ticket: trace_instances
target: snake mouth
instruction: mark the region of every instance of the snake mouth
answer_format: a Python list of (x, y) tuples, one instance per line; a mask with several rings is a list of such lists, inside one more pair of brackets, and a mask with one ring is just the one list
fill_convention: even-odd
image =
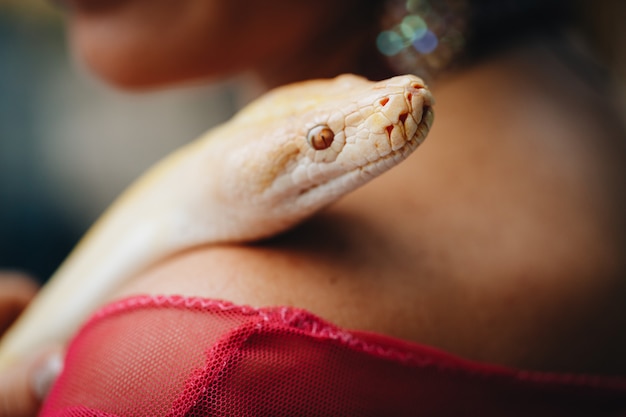
[[(402, 145), (377, 159), (366, 164), (356, 168), (351, 171), (367, 171), (374, 167), (381, 167), (380, 170), (373, 170), (373, 174), (377, 175), (391, 168), (409, 156), (425, 139), (431, 128), (434, 117), (432, 106), (426, 104), (423, 108), (421, 119), (417, 126), (415, 134), (410, 138), (406, 139)], [(395, 162), (395, 164), (382, 167), (387, 160), (398, 158)], [(405, 115), (404, 120), (401, 118), (402, 124), (406, 119)], [(388, 133), (390, 131), (388, 127)]]

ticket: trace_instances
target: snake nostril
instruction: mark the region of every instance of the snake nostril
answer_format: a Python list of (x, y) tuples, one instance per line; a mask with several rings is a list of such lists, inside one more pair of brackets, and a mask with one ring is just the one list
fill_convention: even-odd
[(408, 113), (403, 113), (399, 115), (399, 121), (403, 124), (405, 123), (408, 116)]
[(387, 97), (384, 98), (379, 101), (380, 105), (384, 107), (389, 101), (390, 99)]
[(424, 85), (416, 82), (412, 84), (411, 83), (411, 87), (415, 89), (419, 89), (424, 88)]

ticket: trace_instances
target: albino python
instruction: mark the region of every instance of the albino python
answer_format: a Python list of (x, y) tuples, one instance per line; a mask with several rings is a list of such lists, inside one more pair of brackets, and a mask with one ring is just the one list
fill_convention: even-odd
[(344, 75), (332, 80), (309, 81), (275, 89), (258, 99), (239, 112), (232, 120), (210, 131), (198, 140), (184, 147), (158, 164), (125, 192), (92, 228), (0, 343), (0, 368), (44, 344), (65, 342), (80, 325), (121, 283), (159, 259), (178, 251), (198, 245), (221, 242), (243, 242), (267, 237), (285, 230), (342, 196), (404, 160), (425, 139), (433, 120), (431, 94), (418, 77), (400, 76), (379, 82), (372, 82), (353, 75)]

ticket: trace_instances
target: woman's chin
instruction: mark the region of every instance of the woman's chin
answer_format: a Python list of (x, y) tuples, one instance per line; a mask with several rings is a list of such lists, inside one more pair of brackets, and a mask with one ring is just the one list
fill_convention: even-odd
[[(169, 14), (169, 20), (163, 15), (168, 15), (167, 10), (162, 10), (148, 19), (139, 7), (143, 2), (127, 2), (127, 6), (109, 10), (108, 13), (85, 12), (71, 7), (67, 15), (68, 41), (73, 54), (78, 62), (96, 76), (105, 82), (124, 89), (143, 89), (178, 83), (194, 79), (214, 78), (234, 70), (234, 59), (218, 59), (229, 54), (225, 48), (229, 46), (221, 32), (214, 30), (210, 19), (204, 19), (200, 22), (190, 22), (188, 15), (182, 12)], [(91, 4), (91, 0), (78, 0), (83, 2)], [(93, 7), (101, 0), (93, 1)], [(113, 0), (117, 3), (123, 0)]]
[(97, 31), (72, 28), (70, 35), (70, 45), (74, 56), (79, 65), (83, 67), (94, 76), (115, 87), (128, 90), (138, 90), (156, 88), (168, 85), (182, 83), (192, 80), (216, 78), (220, 76), (219, 68), (203, 62), (197, 57), (190, 56), (180, 51), (172, 51), (150, 42), (146, 43), (131, 36), (123, 37), (113, 33), (109, 35)]

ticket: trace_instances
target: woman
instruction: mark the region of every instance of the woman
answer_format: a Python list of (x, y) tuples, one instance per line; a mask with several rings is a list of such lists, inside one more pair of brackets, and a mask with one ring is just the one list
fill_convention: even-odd
[[(407, 162), (339, 202), (306, 225), (278, 239), (253, 246), (201, 247), (166, 259), (118, 290), (115, 299), (140, 294), (178, 294), (228, 300), (240, 306), (297, 306), (342, 327), (373, 332), (432, 346), (470, 360), (536, 371), (610, 375), (625, 375), (626, 315), (625, 261), (626, 237), (624, 185), (626, 153), (619, 121), (592, 79), (579, 75), (585, 61), (554, 34), (560, 26), (564, 4), (526, 1), (504, 2), (433, 2), (433, 14), (421, 2), (398, 3), (345, 1), (297, 2), (274, 0), (260, 6), (242, 1), (223, 1), (68, 0), (69, 43), (92, 70), (111, 83), (130, 89), (159, 86), (192, 80), (220, 77), (251, 68), (266, 87), (353, 71), (379, 79), (414, 65), (416, 70), (436, 74), (463, 51), (470, 62), (436, 81), (433, 90), (437, 98), (437, 123), (423, 147)], [(447, 54), (413, 58), (407, 51), (389, 51), (391, 64), (374, 47), (383, 14), (387, 30), (410, 14), (433, 18), (430, 27)]]

